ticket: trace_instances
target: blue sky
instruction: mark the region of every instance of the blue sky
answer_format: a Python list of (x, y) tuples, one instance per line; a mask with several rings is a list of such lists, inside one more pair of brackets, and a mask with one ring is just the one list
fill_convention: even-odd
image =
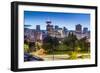
[(63, 27), (65, 27), (69, 30), (75, 30), (75, 25), (80, 24), (83, 26), (81, 27), (88, 27), (89, 30), (90, 28), (90, 14), (76, 13), (67, 13), (53, 12), (44, 12), (30, 11), (24, 11), (24, 25), (32, 25), (28, 28), (35, 29), (36, 29), (36, 25), (40, 25), (40, 28), (43, 30), (47, 29), (46, 28), (46, 24), (47, 26), (46, 22), (47, 20), (51, 20), (52, 21), (52, 25), (55, 25), (53, 26), (57, 25), (62, 28)]

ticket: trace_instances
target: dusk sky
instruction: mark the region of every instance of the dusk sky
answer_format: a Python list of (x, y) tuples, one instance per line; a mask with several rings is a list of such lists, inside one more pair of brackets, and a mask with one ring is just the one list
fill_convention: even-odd
[(35, 11), (24, 11), (24, 25), (32, 25), (28, 28), (35, 29), (36, 29), (36, 25), (40, 25), (41, 30), (46, 30), (46, 24), (47, 26), (46, 21), (49, 20), (53, 23), (50, 23), (55, 26), (56, 25), (57, 25), (62, 28), (63, 27), (65, 27), (69, 30), (75, 30), (75, 25), (80, 24), (83, 26), (81, 27), (88, 27), (86, 28), (90, 29), (90, 14), (76, 13), (68, 13), (54, 12), (41, 12), (37, 11), (39, 12)]

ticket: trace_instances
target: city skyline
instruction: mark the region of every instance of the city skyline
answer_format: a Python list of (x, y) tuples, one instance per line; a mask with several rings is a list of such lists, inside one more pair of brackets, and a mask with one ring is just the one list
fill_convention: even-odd
[(31, 25), (31, 26), (27, 28), (33, 29), (36, 29), (36, 25), (40, 25), (40, 29), (42, 30), (46, 30), (46, 24), (47, 26), (46, 21), (48, 21), (48, 20), (52, 22), (51, 25), (56, 26), (56, 25), (60, 27), (61, 28), (65, 27), (69, 30), (75, 30), (75, 26), (78, 24), (81, 24), (83, 28), (82, 29), (85, 27), (87, 27), (90, 31), (90, 15), (88, 14), (72, 13), (65, 13), (51, 12), (40, 12), (34, 11), (36, 12), (32, 11), (24, 11), (24, 25), (29, 25), (27, 26)]

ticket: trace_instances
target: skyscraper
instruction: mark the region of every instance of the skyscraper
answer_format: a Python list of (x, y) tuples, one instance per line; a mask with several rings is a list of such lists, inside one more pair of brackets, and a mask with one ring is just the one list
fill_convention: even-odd
[(37, 41), (41, 41), (42, 39), (42, 33), (39, 31), (35, 30), (34, 33), (34, 37), (35, 43)]
[(36, 30), (40, 31), (40, 25), (36, 25)]
[(64, 29), (62, 30), (67, 31), (67, 28), (65, 27), (62, 28)]
[(83, 33), (87, 33), (88, 32), (88, 28), (86, 27), (83, 28)]
[(55, 30), (58, 30), (59, 26), (56, 25), (55, 28)]
[(51, 21), (46, 21), (47, 26), (46, 27), (47, 32), (48, 31), (52, 31), (53, 29), (53, 25), (51, 25)]
[(46, 22), (47, 25), (51, 25), (51, 21), (49, 20), (47, 21)]
[(77, 24), (76, 26), (76, 30), (74, 30), (78, 33), (81, 33), (82, 31), (82, 25), (81, 24)]

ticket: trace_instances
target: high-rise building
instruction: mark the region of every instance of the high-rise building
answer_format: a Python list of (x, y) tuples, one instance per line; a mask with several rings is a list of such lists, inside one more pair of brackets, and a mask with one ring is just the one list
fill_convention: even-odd
[(66, 27), (63, 27), (63, 30), (64, 32), (68, 30), (67, 29)]
[(47, 27), (46, 25), (46, 30), (49, 32), (53, 31), (53, 25), (51, 25), (51, 21), (46, 21)]
[(36, 25), (36, 30), (40, 31), (40, 25)]
[(83, 33), (87, 33), (88, 32), (88, 28), (86, 27), (83, 28)]
[(35, 43), (37, 41), (41, 41), (42, 39), (42, 33), (41, 32), (36, 30), (35, 32), (34, 30), (34, 37)]
[(34, 29), (32, 29), (24, 28), (24, 35), (25, 39), (23, 40), (27, 40), (27, 39), (31, 42), (35, 41), (34, 40)]
[(46, 25), (51, 25), (51, 21), (49, 20), (45, 22), (48, 24)]
[(58, 31), (60, 35), (59, 39), (60, 38), (63, 38), (64, 37), (63, 33), (63, 29), (61, 28), (59, 28)]
[(76, 27), (76, 31), (75, 29), (76, 33), (82, 33), (82, 25), (81, 24), (77, 24)]
[(50, 31), (51, 21), (46, 21), (47, 27), (46, 25), (46, 30), (49, 31)]
[(56, 25), (55, 28), (55, 30), (58, 30), (59, 26)]
[(51, 21), (46, 21), (47, 26), (46, 27), (47, 34), (51, 36), (54, 36), (54, 29), (52, 24), (51, 26)]

